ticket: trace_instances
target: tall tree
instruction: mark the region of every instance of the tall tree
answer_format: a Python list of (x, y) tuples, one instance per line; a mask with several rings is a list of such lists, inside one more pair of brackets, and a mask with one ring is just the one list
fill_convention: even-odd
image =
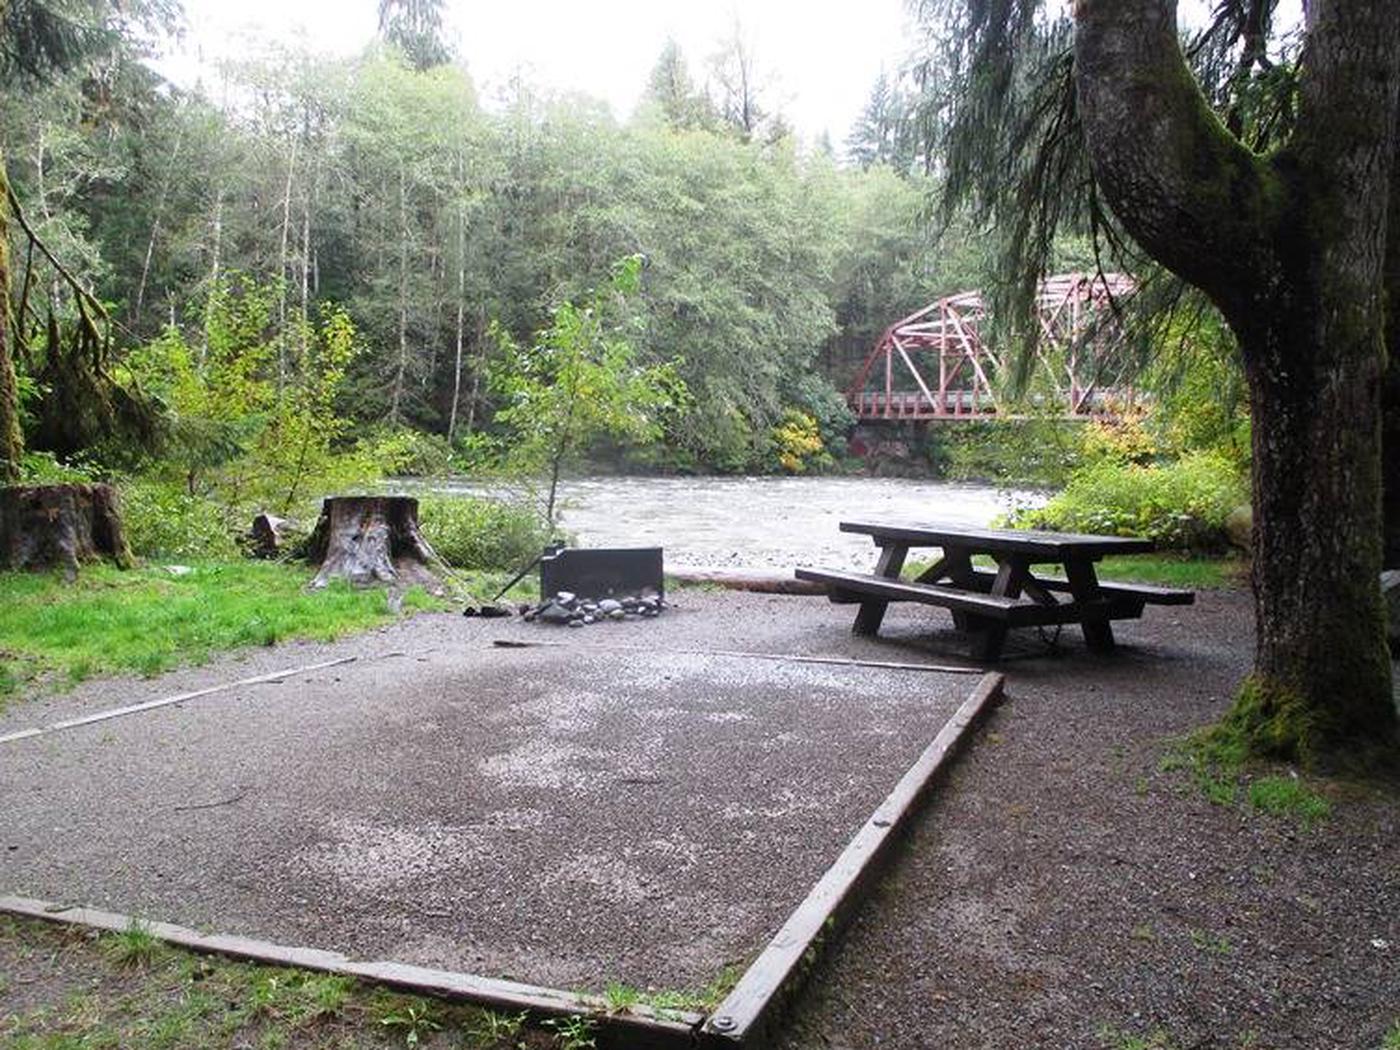
[(642, 101), (655, 106), (669, 126), (676, 129), (693, 129), (712, 126), (715, 116), (710, 99), (698, 88), (692, 77), (679, 44), (673, 39), (668, 39), (649, 76)]
[[(1300, 67), (1284, 91), (1262, 92), (1256, 70), (1279, 74), (1264, 52), (1273, 0), (1232, 0), (1219, 6), (1217, 23), (1231, 23), (1214, 72), (1198, 59), (1194, 75), (1180, 44), (1175, 0), (1079, 0), (1070, 26), (1050, 20), (1036, 0), (992, 4), (973, 0), (959, 8), (966, 55), (988, 58), (954, 123), (964, 137), (949, 166), (956, 179), (990, 168), (1012, 196), (1030, 191), (1040, 211), (1020, 229), (1021, 245), (1048, 243), (1057, 213), (1076, 190), (1111, 210), (1113, 223), (1150, 257), (1205, 293), (1225, 316), (1240, 345), (1252, 396), (1255, 523), (1253, 580), (1258, 627), (1255, 667), (1230, 716), (1256, 751), (1321, 763), (1373, 748), (1392, 761), (1396, 755), (1396, 717), (1377, 576), (1381, 566), (1380, 431), (1386, 313), (1384, 278), (1400, 100), (1400, 7), (1389, 0), (1314, 0), (1305, 9)], [(992, 152), (1018, 137), (1046, 145), (1034, 170)], [(1051, 75), (1037, 80), (1001, 57), (1016, 48), (1035, 52)], [(1072, 95), (1056, 95), (1053, 72), (1075, 88)], [(979, 105), (986, 146), (973, 146)], [(990, 96), (1018, 103), (1011, 110), (985, 105)]]
[[(100, 20), (89, 17), (95, 14), (90, 8), (78, 17), (54, 3), (37, 0), (0, 0), (0, 90), (9, 90), (19, 83), (72, 67), (92, 51), (106, 43), (109, 34)], [(9, 256), (9, 224), (12, 194), (5, 170), (5, 156), (0, 152), (0, 485), (18, 482), (23, 446), (13, 345), (14, 321), (11, 315)]]
[(420, 72), (452, 61), (452, 52), (443, 35), (442, 14), (445, 0), (379, 0), (379, 30), (385, 41), (400, 48), (413, 66)]
[(731, 32), (710, 60), (711, 73), (718, 90), (717, 106), (722, 119), (736, 130), (745, 141), (753, 139), (769, 116), (767, 104), (762, 97), (768, 85), (756, 59), (754, 47), (744, 32), (741, 23), (736, 19)]
[(893, 81), (883, 70), (873, 86), (865, 107), (846, 141), (847, 154), (854, 163), (863, 169), (882, 164), (902, 173), (910, 173), (915, 161), (915, 135), (910, 106), (897, 79)]

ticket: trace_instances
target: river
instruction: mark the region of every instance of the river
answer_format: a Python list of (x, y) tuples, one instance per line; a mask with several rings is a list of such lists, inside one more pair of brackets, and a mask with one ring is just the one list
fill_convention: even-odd
[[(583, 546), (662, 546), (667, 565), (709, 568), (789, 568), (801, 564), (868, 569), (874, 563), (869, 537), (840, 533), (839, 521), (862, 518), (902, 522), (939, 521), (984, 526), (1016, 504), (1042, 503), (1043, 495), (983, 485), (888, 478), (805, 477), (591, 477), (564, 482), (562, 525)], [(481, 491), (475, 484), (434, 483), (434, 489), (467, 493)]]

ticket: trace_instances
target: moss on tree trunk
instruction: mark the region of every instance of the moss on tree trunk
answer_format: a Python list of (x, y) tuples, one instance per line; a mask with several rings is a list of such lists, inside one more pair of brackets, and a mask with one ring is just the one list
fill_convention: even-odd
[(10, 286), (9, 247), (9, 193), (3, 154), (0, 154), (0, 485), (16, 484), (19, 480), (23, 443), (19, 420), (18, 386), (13, 357)]

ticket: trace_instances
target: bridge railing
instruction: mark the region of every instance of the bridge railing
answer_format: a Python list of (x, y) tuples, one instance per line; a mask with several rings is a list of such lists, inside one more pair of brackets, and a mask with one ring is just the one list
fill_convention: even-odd
[(932, 400), (919, 391), (886, 393), (874, 391), (861, 392), (850, 398), (850, 408), (859, 419), (925, 419), (985, 415), (995, 412), (995, 406), (991, 399), (975, 390), (951, 390), (935, 395)]
[[(950, 419), (996, 415), (998, 411), (995, 401), (984, 393), (974, 390), (950, 390), (941, 394), (935, 393), (932, 399), (920, 391), (893, 391), (887, 395), (881, 391), (865, 391), (848, 398), (849, 406), (858, 419), (864, 421)], [(1065, 414), (1072, 417), (1103, 419), (1116, 417), (1124, 405), (1134, 401), (1135, 397), (1131, 390), (1095, 390), (1080, 396), (1077, 412)], [(1031, 398), (1036, 407), (1044, 411), (1044, 396)]]

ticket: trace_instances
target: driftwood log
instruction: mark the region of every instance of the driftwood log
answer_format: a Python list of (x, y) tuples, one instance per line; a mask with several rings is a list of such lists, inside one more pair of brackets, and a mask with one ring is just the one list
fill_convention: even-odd
[(81, 564), (106, 559), (125, 569), (134, 563), (122, 530), (117, 493), (112, 487), (99, 483), (0, 487), (0, 570), (39, 570), (61, 567), (72, 580)]
[(441, 593), (443, 585), (429, 566), (443, 564), (419, 530), (417, 499), (395, 495), (390, 497), (329, 497), (323, 501), (321, 513), (308, 544), (308, 561), (320, 567), (309, 587), (322, 588), (335, 579), (344, 579), (357, 587), (386, 583), (397, 589), (420, 585), (435, 593)]

